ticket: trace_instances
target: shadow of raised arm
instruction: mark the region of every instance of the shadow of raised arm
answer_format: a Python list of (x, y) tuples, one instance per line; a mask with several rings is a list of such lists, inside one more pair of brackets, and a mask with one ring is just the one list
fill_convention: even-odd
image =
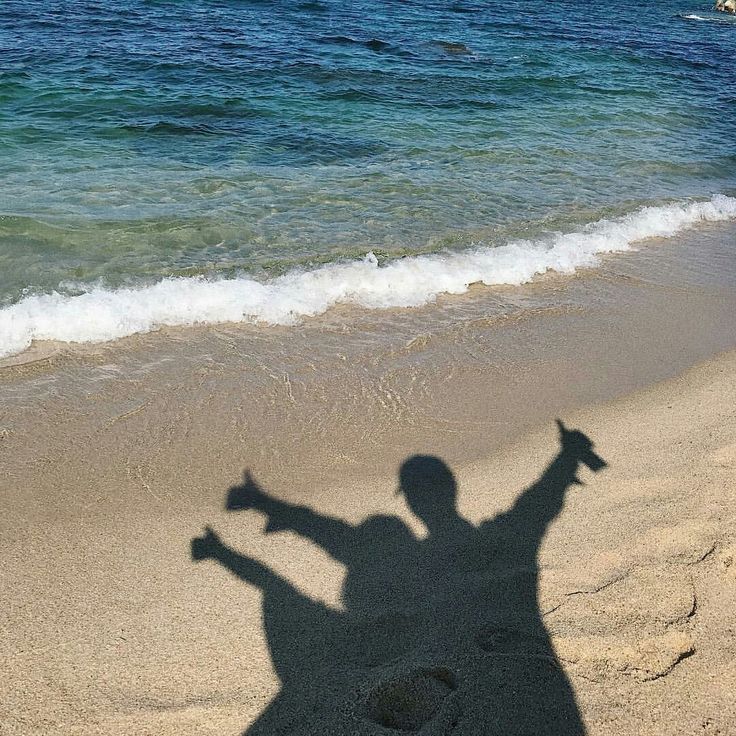
[(595, 473), (607, 467), (607, 463), (593, 451), (593, 443), (587, 435), (580, 431), (567, 429), (561, 420), (556, 420), (559, 432), (560, 449), (538, 480), (521, 494), (510, 511), (503, 515), (504, 523), (523, 528), (526, 533), (532, 532), (540, 543), (548, 526), (562, 510), (566, 492), (572, 485), (584, 485), (577, 475), (580, 466), (584, 465)]
[[(218, 563), (238, 579), (258, 589), (263, 597), (263, 628), (275, 670), (282, 684), (295, 682), (299, 686), (305, 672), (310, 672), (320, 661), (320, 649), (314, 645), (319, 645), (323, 639), (331, 642), (339, 633), (343, 618), (341, 614), (310, 598), (287, 579), (259, 560), (238, 552), (220, 539), (219, 535), (209, 527), (205, 527), (204, 535), (191, 539), (191, 557), (196, 562), (211, 560)], [(263, 730), (256, 729), (258, 733), (274, 733), (274, 728), (265, 725)], [(335, 650), (335, 646), (325, 647), (329, 651)]]
[(227, 495), (225, 507), (228, 511), (253, 509), (265, 514), (267, 518), (266, 532), (293, 531), (303, 537), (312, 541), (338, 561), (345, 563), (350, 555), (355, 528), (343, 520), (320, 514), (305, 506), (296, 505), (276, 498), (263, 491), (250, 472), (245, 470), (243, 483), (230, 489)]
[(200, 561), (210, 559), (217, 561), (234, 575), (240, 579), (264, 591), (288, 593), (293, 594), (293, 586), (287, 581), (264, 564), (255, 559), (236, 552), (222, 541), (217, 533), (208, 526), (201, 537), (196, 537), (191, 540), (191, 556), (193, 561)]

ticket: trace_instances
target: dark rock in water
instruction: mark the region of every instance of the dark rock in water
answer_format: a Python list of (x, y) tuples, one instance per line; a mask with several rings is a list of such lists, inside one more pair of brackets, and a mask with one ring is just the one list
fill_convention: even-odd
[(381, 51), (389, 47), (389, 43), (373, 38), (366, 42), (365, 45), (368, 48), (374, 51)]
[(307, 11), (324, 12), (328, 10), (328, 6), (320, 2), (313, 0), (308, 0), (305, 2), (303, 2), (297, 5), (297, 9)]
[(434, 43), (447, 53), (452, 54), (463, 55), (470, 54), (471, 51), (465, 44), (457, 42), (452, 42), (441, 40), (439, 40)]
[(347, 36), (338, 35), (336, 36), (325, 36), (319, 40), (324, 43), (328, 43), (338, 45), (344, 45), (359, 44), (360, 41), (351, 37)]
[(473, 7), (469, 6), (464, 6), (460, 4), (454, 4), (449, 8), (449, 12), (466, 14), (477, 13), (477, 9)]
[(342, 36), (327, 36), (320, 39), (323, 43), (348, 46), (351, 45), (360, 45), (377, 52), (385, 50), (391, 47), (389, 43), (376, 38), (372, 38), (366, 41), (348, 36)]

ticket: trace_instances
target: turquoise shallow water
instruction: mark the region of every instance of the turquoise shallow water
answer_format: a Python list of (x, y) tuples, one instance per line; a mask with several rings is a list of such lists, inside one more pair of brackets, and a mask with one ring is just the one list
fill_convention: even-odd
[(513, 0), (500, 4), (468, 2), (284, 2), (129, 0), (114, 2), (7, 0), (0, 5), (0, 144), (3, 184), (0, 199), (0, 303), (10, 305), (33, 293), (76, 294), (95, 285), (111, 288), (154, 283), (167, 276), (231, 277), (244, 272), (262, 280), (291, 270), (375, 252), (380, 258), (503, 243), (555, 231), (575, 231), (587, 223), (633, 211), (641, 205), (736, 192), (736, 20), (709, 11), (710, 3), (663, 0), (610, 3), (553, 2), (538, 6)]

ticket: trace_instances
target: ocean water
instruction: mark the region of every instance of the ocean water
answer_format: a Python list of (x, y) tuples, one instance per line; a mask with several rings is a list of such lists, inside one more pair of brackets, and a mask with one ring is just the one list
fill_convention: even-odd
[(35, 339), (101, 341), (169, 325), (227, 321), (290, 323), (346, 301), (370, 308), (420, 305), (445, 292), (460, 293), (472, 283), (521, 283), (550, 268), (564, 272), (595, 264), (599, 253), (626, 249), (641, 238), (673, 235), (704, 221), (736, 219), (736, 19), (710, 11), (711, 4), (681, 0), (546, 3), (406, 2), (147, 0), (41, 2), (3, 0), (0, 14), (0, 356), (20, 352)]

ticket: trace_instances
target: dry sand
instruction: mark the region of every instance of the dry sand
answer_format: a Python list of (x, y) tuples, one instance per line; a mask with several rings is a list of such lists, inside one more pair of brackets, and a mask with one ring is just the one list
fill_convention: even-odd
[[(429, 734), (539, 734), (736, 734), (736, 354), (730, 353), (689, 371), (686, 375), (607, 404), (573, 412), (564, 417), (568, 435), (548, 422), (473, 464), (451, 470), (431, 459), (410, 462), (401, 481), (414, 512), (395, 493), (397, 467), (342, 487), (309, 489), (310, 506), (293, 507), (283, 488), (265, 489), (257, 477), (221, 490), (220, 508), (191, 504), (168, 513), (151, 488), (139, 494), (125, 516), (84, 496), (40, 497), (33, 487), (4, 488), (1, 733), (130, 734), (391, 733), (384, 725)], [(194, 542), (205, 522), (213, 524), (222, 538)], [(455, 481), (459, 489), (457, 513), (443, 501)], [(70, 486), (69, 468), (59, 468), (58, 494)]]

